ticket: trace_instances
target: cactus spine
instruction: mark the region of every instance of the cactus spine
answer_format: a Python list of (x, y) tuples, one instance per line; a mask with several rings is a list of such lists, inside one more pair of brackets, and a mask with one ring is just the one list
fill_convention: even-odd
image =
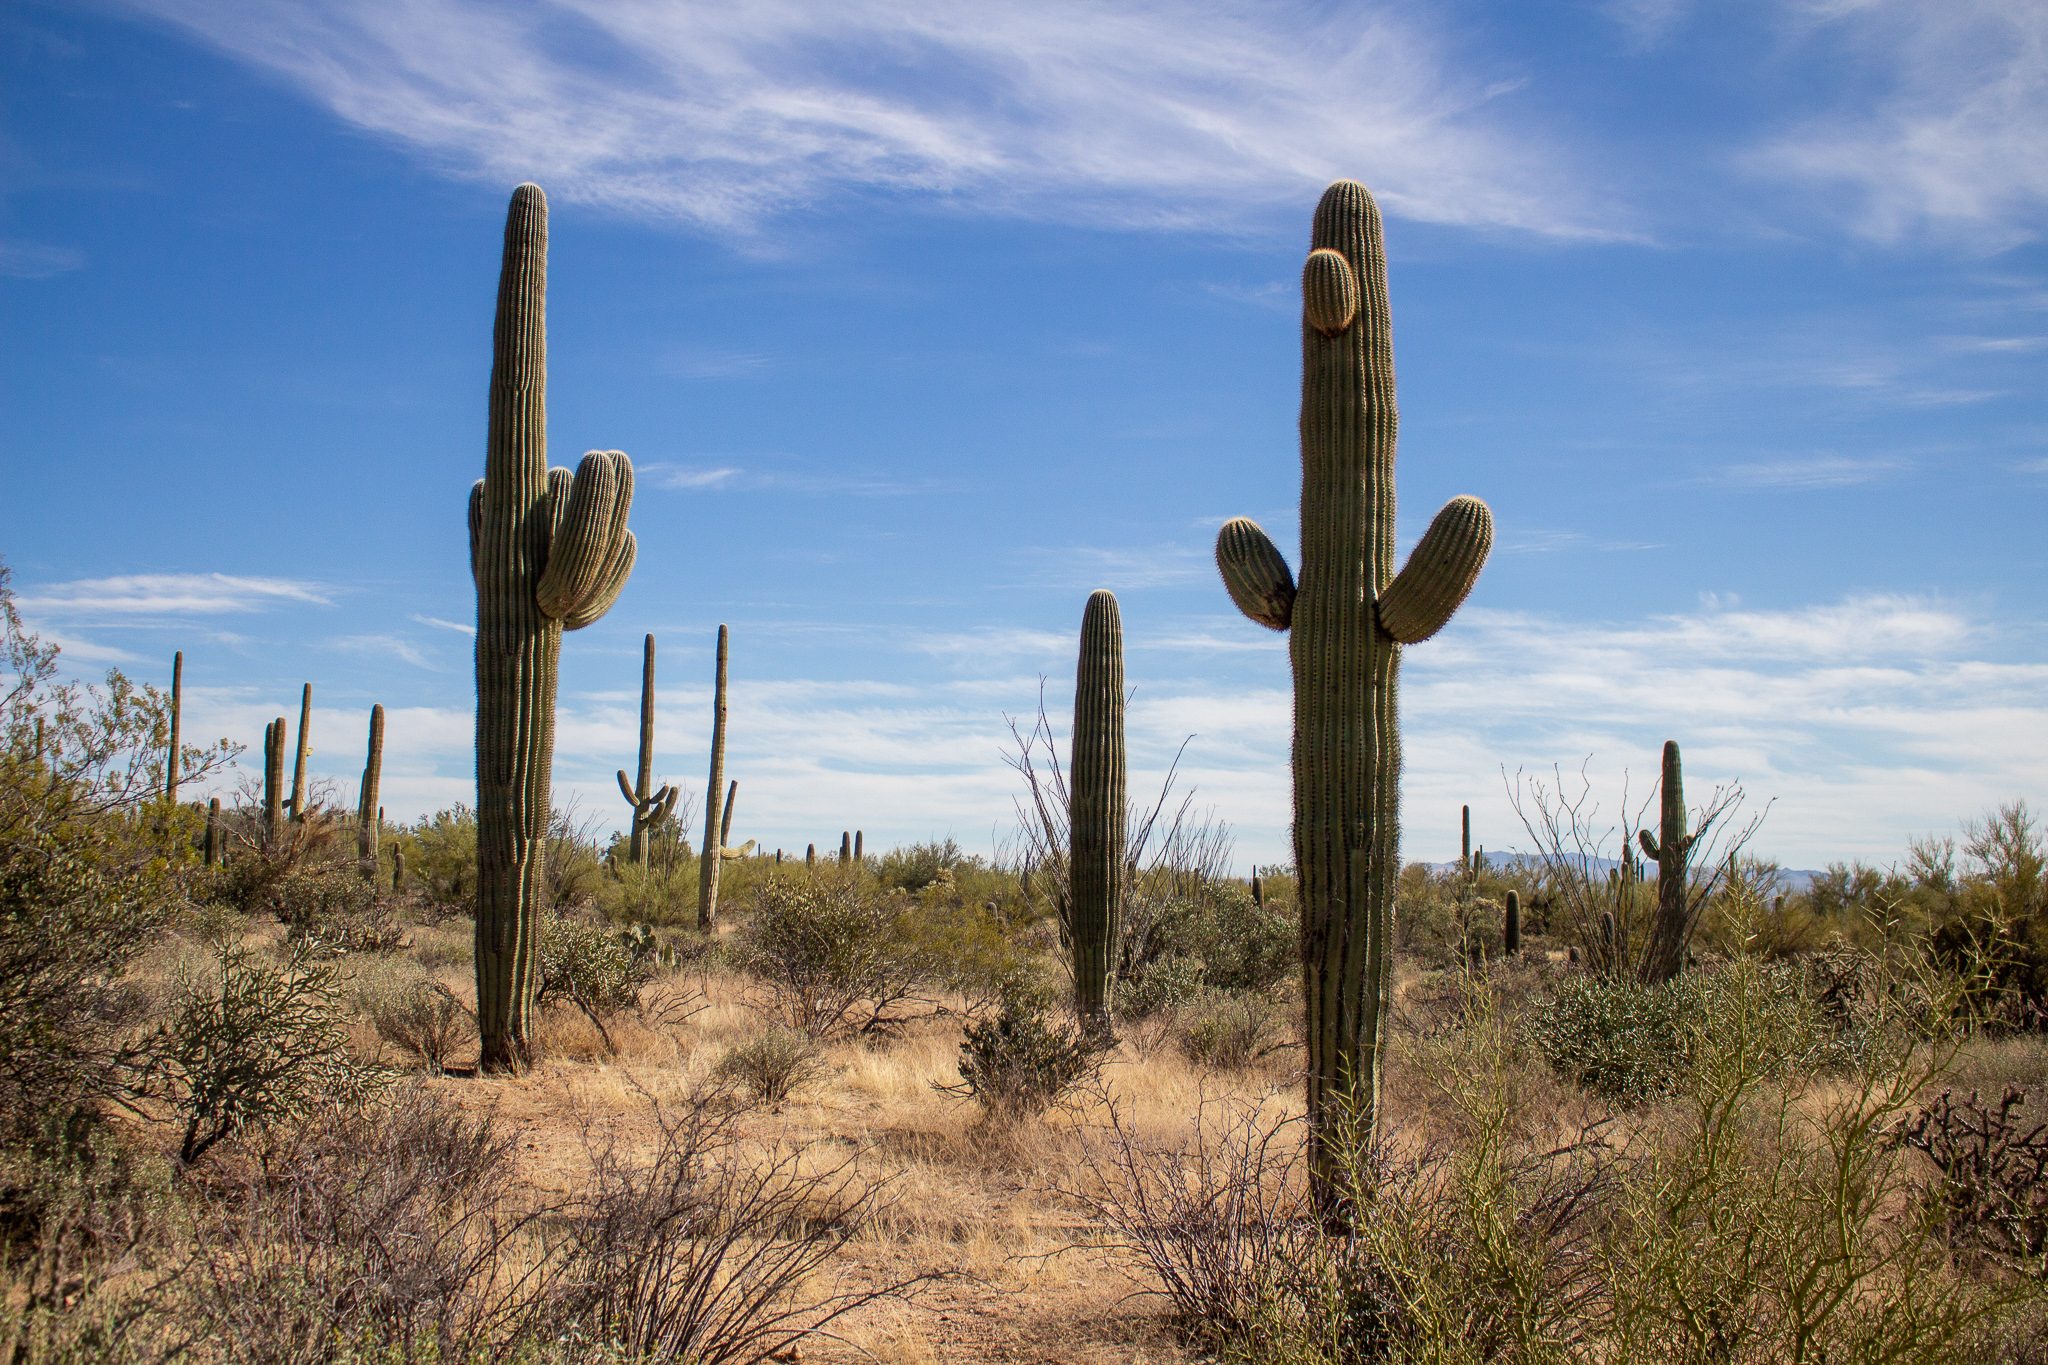
[(508, 210), (494, 328), (485, 477), (470, 490), (468, 522), (478, 609), (475, 661), (477, 690), (476, 734), (479, 837), (475, 956), (482, 1069), (516, 1069), (530, 1060), (546, 831), (550, 811), (552, 743), (561, 634), (599, 619), (623, 590), (637, 552), (626, 523), (632, 492), (631, 462), (619, 451), (589, 451), (575, 472), (547, 467), (545, 395), (547, 206), (540, 187), (524, 183), (513, 192)]
[(1640, 843), (1647, 856), (1658, 863), (1658, 905), (1650, 939), (1641, 967), (1641, 980), (1650, 985), (1672, 980), (1682, 968), (1690, 934), (1687, 869), (1696, 835), (1688, 834), (1679, 745), (1674, 741), (1665, 742), (1662, 752), (1660, 837), (1653, 837), (1648, 830), (1639, 830)]
[(1114, 594), (1099, 589), (1088, 598), (1081, 628), (1070, 757), (1070, 925), (1077, 1015), (1091, 1031), (1109, 1028), (1125, 852), (1126, 786), (1123, 649), (1119, 606)]
[(365, 881), (374, 884), (377, 872), (381, 821), (379, 798), (385, 714), (381, 703), (371, 708), (366, 763), (361, 783), (358, 816), (358, 856), (360, 873)]
[(676, 792), (672, 785), (665, 785), (657, 792), (651, 791), (654, 725), (656, 642), (651, 632), (644, 638), (639, 751), (636, 783), (629, 784), (624, 769), (617, 772), (621, 791), (633, 811), (629, 843), (629, 861), (645, 868), (649, 863), (649, 834), (663, 822), (673, 808)]
[(174, 655), (169, 721), (169, 743), (165, 779), (165, 798), (167, 803), (176, 804), (181, 764), (182, 651), (177, 651)]
[(1446, 623), (1471, 590), (1492, 544), (1492, 514), (1477, 498), (1456, 497), (1439, 512), (1398, 575), (1394, 572), (1396, 403), (1384, 249), (1378, 208), (1362, 184), (1341, 180), (1328, 188), (1317, 209), (1303, 276), (1301, 571), (1298, 587), (1278, 549), (1254, 521), (1234, 519), (1218, 533), (1217, 564), (1233, 600), (1254, 622), (1289, 632), (1294, 688), (1294, 833), (1303, 929), (1312, 1173), (1325, 1200), (1337, 1190), (1338, 1130), (1350, 1120), (1369, 1142), (1376, 1133), (1389, 997), (1394, 894), (1398, 868), (1398, 666), (1401, 646), (1426, 640)]
[(265, 833), (266, 843), (274, 846), (281, 839), (283, 824), (283, 760), (288, 726), (284, 717), (278, 717), (265, 729), (265, 781), (264, 785)]
[(722, 860), (724, 817), (721, 800), (724, 776), (729, 650), (728, 626), (722, 623), (719, 627), (717, 640), (714, 694), (714, 721), (706, 804), (706, 822), (700, 868), (699, 930), (711, 932), (717, 924), (718, 890)]
[(1506, 893), (1503, 914), (1503, 931), (1504, 953), (1511, 956), (1519, 953), (1521, 944), (1521, 922), (1519, 892), (1511, 888)]
[(292, 794), (289, 805), (290, 817), (294, 823), (304, 822), (306, 811), (307, 760), (310, 753), (309, 734), (312, 694), (312, 684), (305, 683), (302, 692), (302, 704), (293, 774)]

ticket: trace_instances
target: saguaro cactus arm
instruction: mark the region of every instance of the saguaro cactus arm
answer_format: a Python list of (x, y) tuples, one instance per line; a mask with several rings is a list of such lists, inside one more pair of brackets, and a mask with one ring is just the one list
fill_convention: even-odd
[(1227, 522), (1218, 534), (1216, 557), (1220, 573), (1232, 600), (1248, 618), (1271, 629), (1284, 632), (1289, 626), (1296, 594), (1295, 582), (1284, 557), (1259, 525), (1250, 519), (1238, 518)]
[(621, 451), (591, 451), (584, 456), (570, 484), (565, 508), (559, 497), (551, 498), (560, 518), (536, 592), (536, 603), (546, 616), (562, 621), (565, 629), (579, 628), (599, 618), (622, 589), (636, 550), (625, 524), (634, 488), (630, 459)]
[(1438, 632), (1468, 597), (1488, 557), (1493, 539), (1493, 523), (1489, 507), (1476, 497), (1462, 496), (1453, 499), (1439, 511), (1399, 574), (1378, 597), (1378, 624), (1400, 644), (1417, 644)]

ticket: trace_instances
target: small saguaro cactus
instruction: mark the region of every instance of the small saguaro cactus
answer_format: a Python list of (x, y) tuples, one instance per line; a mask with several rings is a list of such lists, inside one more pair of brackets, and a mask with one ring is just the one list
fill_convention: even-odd
[(1261, 878), (1255, 870), (1251, 880), (1251, 893), (1256, 906), (1263, 909), (1265, 905), (1265, 889)]
[(363, 880), (374, 884), (377, 872), (381, 823), (379, 797), (385, 717), (383, 705), (374, 704), (370, 715), (366, 762), (360, 787), (358, 817), (358, 850), (359, 870)]
[(406, 873), (406, 860), (404, 851), (402, 847), (394, 849), (392, 888), (393, 894), (399, 894), (403, 892)]
[(815, 843), (807, 844), (806, 859), (806, 863), (807, 867), (815, 867), (816, 863), (816, 847)]
[(1472, 853), (1470, 805), (1463, 805), (1461, 809), (1461, 848), (1460, 871), (1468, 877), (1474, 874), (1475, 870)]
[(1683, 789), (1680, 749), (1675, 741), (1666, 741), (1662, 751), (1660, 835), (1654, 838), (1647, 829), (1638, 831), (1641, 845), (1647, 856), (1658, 864), (1658, 903), (1648, 946), (1639, 971), (1645, 984), (1663, 983), (1678, 975), (1684, 963), (1690, 931), (1688, 887), (1688, 867), (1697, 836), (1687, 832), (1687, 814)]
[(672, 785), (665, 785), (658, 791), (652, 790), (652, 769), (654, 728), (656, 644), (655, 636), (649, 632), (644, 639), (637, 781), (629, 784), (624, 769), (617, 772), (621, 791), (633, 811), (629, 842), (629, 860), (637, 866), (646, 867), (649, 861), (649, 833), (660, 826), (673, 808), (676, 791)]
[(855, 829), (852, 854), (855, 866), (864, 866), (864, 831)]
[(1394, 901), (1398, 869), (1398, 671), (1401, 647), (1425, 640), (1441, 629), (1468, 595), (1491, 549), (1491, 510), (1476, 497), (1456, 497), (1439, 512), (1397, 575), (1394, 465), (1398, 424), (1385, 258), (1379, 210), (1364, 185), (1341, 180), (1328, 188), (1317, 209), (1302, 280), (1301, 569), (1298, 581), (1265, 531), (1248, 518), (1230, 521), (1219, 532), (1216, 560), (1232, 599), (1250, 619), (1288, 634), (1294, 681), (1294, 835), (1303, 936), (1311, 1170), (1321, 1199), (1334, 1198), (1344, 1128), (1371, 1141), (1376, 1132), (1390, 997)]
[(292, 794), (289, 805), (292, 822), (303, 822), (306, 816), (307, 761), (311, 751), (309, 741), (312, 695), (312, 684), (305, 683), (302, 692), (302, 704), (293, 774)]
[(482, 1070), (521, 1068), (530, 1059), (545, 882), (543, 868), (550, 811), (554, 715), (562, 632), (590, 626), (614, 604), (631, 572), (638, 546), (626, 525), (633, 487), (632, 464), (621, 451), (590, 451), (575, 472), (547, 467), (545, 322), (547, 205), (540, 187), (523, 183), (510, 196), (494, 325), (485, 477), (471, 488), (468, 515), (471, 561), (478, 603), (475, 655), (478, 846), (475, 959)]
[(717, 925), (718, 891), (723, 849), (721, 788), (724, 783), (729, 647), (728, 626), (722, 623), (718, 630), (715, 669), (713, 732), (705, 817), (705, 831), (700, 866), (699, 930), (710, 933)]
[(1519, 954), (1521, 943), (1521, 923), (1519, 891), (1511, 889), (1506, 892), (1503, 913), (1503, 945), (1506, 956)]
[(214, 867), (220, 862), (222, 833), (220, 823), (220, 801), (217, 796), (209, 799), (204, 848), (204, 862), (207, 867)]
[(166, 803), (176, 804), (181, 765), (182, 651), (176, 651), (174, 657), (169, 718), (169, 742), (164, 789)]
[(1126, 787), (1124, 666), (1119, 604), (1111, 591), (1098, 590), (1087, 599), (1080, 636), (1069, 769), (1070, 810), (1069, 917), (1077, 1014), (1087, 1028), (1101, 1032), (1109, 1027), (1126, 843)]
[(843, 830), (838, 860), (842, 866), (850, 864), (853, 858), (851, 832)]

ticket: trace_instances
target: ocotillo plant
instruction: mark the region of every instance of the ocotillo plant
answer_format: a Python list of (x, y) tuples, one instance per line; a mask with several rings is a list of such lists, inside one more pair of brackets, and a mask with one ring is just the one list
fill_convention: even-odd
[(1506, 892), (1503, 914), (1503, 942), (1505, 955), (1514, 955), (1519, 953), (1521, 942), (1520, 900), (1518, 891), (1511, 889)]
[(366, 762), (361, 784), (358, 817), (358, 856), (360, 873), (364, 880), (374, 884), (377, 870), (381, 816), (379, 795), (385, 715), (381, 704), (374, 704), (370, 718)]
[(1303, 275), (1303, 381), (1299, 428), (1302, 464), (1301, 571), (1298, 585), (1279, 551), (1255, 521), (1234, 519), (1219, 532), (1216, 560), (1235, 604), (1256, 622), (1289, 633), (1294, 683), (1294, 835), (1303, 931), (1312, 1170), (1324, 1199), (1337, 1189), (1340, 1126), (1371, 1140), (1376, 1131), (1389, 1004), (1394, 895), (1398, 868), (1398, 669), (1401, 646), (1426, 640), (1444, 625), (1469, 593), (1492, 546), (1491, 510), (1475, 497), (1456, 497), (1439, 512), (1399, 573), (1394, 573), (1396, 405), (1384, 248), (1378, 207), (1363, 185), (1340, 180), (1320, 200)]
[(1640, 969), (1640, 977), (1646, 984), (1657, 984), (1674, 978), (1682, 968), (1691, 929), (1688, 899), (1688, 867), (1696, 836), (1687, 833), (1687, 814), (1683, 789), (1680, 749), (1675, 741), (1666, 741), (1662, 751), (1660, 836), (1654, 838), (1647, 829), (1638, 831), (1643, 851), (1658, 864), (1658, 902), (1649, 942)]
[(553, 726), (562, 631), (589, 626), (608, 610), (628, 580), (638, 547), (626, 525), (632, 492), (632, 464), (621, 451), (589, 451), (574, 474), (547, 466), (545, 397), (547, 204), (539, 187), (524, 183), (512, 194), (506, 225), (494, 331), (485, 477), (470, 490), (468, 522), (478, 609), (475, 661), (477, 696), (478, 867), (475, 954), (482, 1069), (515, 1069), (530, 1060), (547, 826), (550, 813)]
[(617, 773), (621, 790), (633, 811), (629, 842), (629, 860), (637, 866), (646, 867), (649, 861), (649, 832), (659, 826), (673, 808), (675, 788), (666, 784), (657, 792), (652, 790), (656, 645), (655, 636), (650, 633), (644, 637), (639, 751), (636, 782), (629, 784), (623, 769)]
[(722, 840), (720, 835), (722, 811), (720, 798), (724, 775), (729, 649), (729, 633), (726, 624), (721, 624), (718, 630), (715, 671), (713, 732), (709, 779), (707, 790), (705, 835), (700, 864), (699, 930), (710, 933), (716, 926)]
[(288, 727), (284, 717), (279, 717), (266, 728), (265, 743), (265, 776), (264, 787), (266, 843), (273, 846), (281, 839), (283, 825), (283, 761)]
[(304, 822), (306, 811), (307, 761), (310, 753), (309, 734), (312, 693), (312, 684), (303, 684), (301, 714), (299, 724), (292, 792), (289, 808), (293, 822)]
[(1126, 784), (1123, 652), (1119, 605), (1113, 593), (1099, 589), (1087, 600), (1080, 635), (1070, 759), (1070, 853), (1069, 870), (1070, 926), (1077, 1015), (1091, 1032), (1109, 1029), (1126, 843)]
[(169, 749), (167, 758), (164, 790), (166, 802), (175, 805), (181, 765), (182, 651), (176, 651), (174, 657), (169, 724)]

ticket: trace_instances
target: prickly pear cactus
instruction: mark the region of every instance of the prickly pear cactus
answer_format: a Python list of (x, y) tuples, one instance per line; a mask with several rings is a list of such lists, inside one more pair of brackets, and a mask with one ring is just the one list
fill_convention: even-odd
[(1288, 633), (1294, 681), (1294, 833), (1303, 929), (1312, 1168), (1323, 1192), (1333, 1189), (1339, 1125), (1370, 1138), (1376, 1129), (1389, 1000), (1394, 895), (1398, 868), (1398, 671), (1401, 646), (1426, 640), (1444, 625), (1469, 593), (1491, 548), (1492, 518), (1485, 502), (1460, 496), (1441, 509), (1399, 573), (1395, 573), (1395, 449), (1398, 424), (1382, 230), (1377, 205), (1362, 184), (1341, 180), (1328, 188), (1317, 209), (1303, 280), (1301, 571), (1298, 581), (1260, 526), (1243, 518), (1224, 525), (1216, 543), (1219, 570), (1234, 601), (1253, 621)]
[(1091, 1031), (1109, 1027), (1126, 832), (1125, 700), (1122, 636), (1118, 601), (1109, 591), (1095, 591), (1087, 601), (1081, 630), (1069, 771), (1071, 842), (1069, 869), (1070, 920), (1077, 1015)]
[(525, 183), (513, 192), (506, 225), (495, 329), (485, 477), (473, 486), (469, 503), (471, 560), (478, 601), (476, 650), (479, 855), (475, 957), (483, 1069), (518, 1069), (530, 1059), (550, 796), (553, 726), (561, 634), (597, 621), (624, 589), (637, 549), (626, 523), (633, 483), (631, 463), (622, 452), (589, 452), (575, 472), (547, 467), (545, 398), (547, 205), (540, 187)]
[(1682, 968), (1690, 935), (1688, 896), (1688, 867), (1696, 836), (1688, 834), (1679, 745), (1674, 741), (1666, 741), (1662, 753), (1660, 837), (1653, 837), (1647, 829), (1639, 831), (1640, 844), (1647, 856), (1658, 864), (1658, 904), (1649, 942), (1638, 971), (1645, 984), (1658, 984), (1676, 977)]

